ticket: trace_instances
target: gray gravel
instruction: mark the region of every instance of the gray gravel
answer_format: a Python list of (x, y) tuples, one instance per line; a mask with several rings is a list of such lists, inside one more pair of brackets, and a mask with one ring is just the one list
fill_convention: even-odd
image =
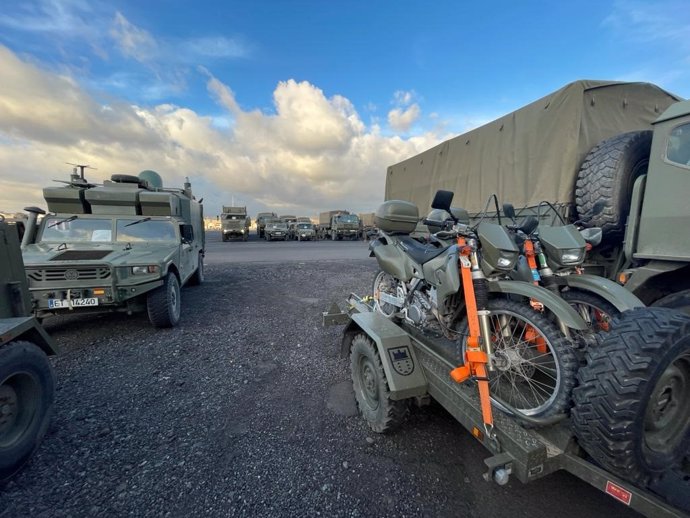
[(342, 302), (350, 291), (362, 292), (369, 287), (376, 267), (373, 259), (262, 264), (225, 263), (217, 257), (207, 265), (207, 284), (183, 290), (183, 314), (180, 326), (172, 330), (154, 330), (145, 315), (54, 318), (48, 327), (63, 349), (54, 362), (59, 385), (52, 427), (30, 465), (0, 491), (0, 516), (320, 516), (554, 516), (633, 516), (628, 509), (569, 475), (557, 474), (527, 486), (515, 481), (503, 488), (483, 482), (481, 475), (486, 451), (442, 409), (435, 405), (415, 411), (399, 432), (384, 436), (374, 434), (357, 415), (349, 381), (349, 363), (338, 356), (341, 328), (321, 328), (320, 313), (334, 300)]

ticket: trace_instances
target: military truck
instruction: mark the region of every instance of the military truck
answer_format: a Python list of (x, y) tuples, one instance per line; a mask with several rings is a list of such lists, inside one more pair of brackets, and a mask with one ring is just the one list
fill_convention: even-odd
[(287, 224), (277, 219), (267, 222), (264, 231), (265, 239), (266, 241), (279, 240), (287, 241), (288, 237), (288, 229)]
[(239, 238), (244, 241), (248, 241), (249, 229), (252, 220), (248, 217), (246, 207), (232, 206), (223, 206), (222, 214), (220, 216), (222, 228), (222, 241), (226, 242), (233, 238)]
[(256, 218), (256, 226), (257, 234), (259, 238), (264, 238), (264, 232), (267, 220), (271, 220), (278, 217), (276, 213), (272, 212), (259, 212)]
[(298, 222), (291, 223), (290, 232), (290, 238), (294, 240), (301, 241), (310, 241), (315, 239), (316, 235), (313, 224), (310, 222)]
[(321, 212), (319, 216), (319, 221), (318, 234), (320, 239), (341, 240), (345, 238), (354, 239), (359, 239), (359, 229), (360, 225), (359, 218), (355, 215), (346, 210), (331, 210), (333, 211)]
[(194, 198), (190, 182), (186, 182), (183, 189), (164, 188), (160, 175), (153, 171), (144, 171), (137, 176), (116, 174), (99, 186), (85, 180), (83, 167), (80, 172), (75, 171), (66, 185), (44, 188), (43, 192), (49, 211), (38, 226), (36, 217), (45, 211), (35, 207), (28, 207), (29, 218), (22, 245), (23, 257), (35, 314), (39, 319), (52, 314), (116, 311), (129, 313), (146, 310), (150, 321), (155, 327), (173, 327), (179, 322), (181, 310), (180, 287), (186, 284), (201, 284), (204, 279), (205, 240), (202, 203)]
[(17, 225), (8, 223), (0, 216), (0, 316), (0, 484), (17, 472), (29, 459), (38, 447), (48, 428), (53, 406), (55, 387), (53, 368), (48, 358), (58, 352), (56, 344), (32, 315), (32, 305), (22, 259)]
[(461, 205), (473, 213), (481, 212), (489, 194), (497, 193), (500, 199), (523, 208), (522, 214), (533, 213), (541, 201), (549, 201), (571, 222), (577, 221), (585, 227), (602, 227), (604, 240), (590, 254), (584, 270), (617, 280), (647, 304), (676, 308), (690, 313), (690, 205), (687, 200), (690, 189), (690, 103), (651, 84), (595, 81), (578, 81), (510, 114), (389, 167), (387, 172), (386, 199), (403, 199), (428, 207), (432, 194), (439, 188), (454, 190)]
[(361, 235), (362, 239), (368, 240), (377, 235), (378, 231), (375, 221), (375, 213), (359, 213), (358, 216), (360, 220), (361, 228)]

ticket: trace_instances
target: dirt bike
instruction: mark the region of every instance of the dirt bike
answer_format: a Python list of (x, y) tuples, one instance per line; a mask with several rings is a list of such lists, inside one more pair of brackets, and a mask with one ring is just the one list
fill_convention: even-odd
[(381, 235), (369, 246), (381, 269), (376, 275), (373, 284), (374, 309), (409, 330), (434, 338), (439, 354), (460, 364), (449, 374), (459, 383), (474, 379), (478, 385), (486, 427), (492, 423), (490, 399), (502, 410), (535, 420), (561, 417), (568, 406), (578, 364), (571, 341), (544, 313), (535, 310), (528, 302), (537, 300), (569, 330), (584, 331), (587, 325), (572, 307), (551, 291), (529, 283), (504, 279), (518, 261), (520, 251), (504, 226), (481, 220), (474, 226), (458, 222), (450, 206), (454, 194), (449, 191), (437, 191), (431, 208), (448, 211), (453, 221), (449, 229), (436, 232), (430, 244), (421, 243), (410, 236), (419, 219), (417, 206), (408, 202), (394, 200), (385, 202), (377, 209), (376, 220)]

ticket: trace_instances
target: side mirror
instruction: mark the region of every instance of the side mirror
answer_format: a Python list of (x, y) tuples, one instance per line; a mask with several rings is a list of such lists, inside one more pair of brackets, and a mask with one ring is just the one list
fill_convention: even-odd
[(181, 238), (183, 243), (189, 243), (193, 242), (194, 238), (194, 234), (193, 225), (189, 224), (184, 224), (180, 226), (181, 234)]
[(450, 213), (451, 204), (454, 196), (454, 193), (451, 191), (442, 190), (438, 190), (435, 195), (431, 205), (432, 209), (439, 209), (444, 210)]
[(513, 205), (509, 203), (504, 203), (503, 206), (503, 211), (504, 215), (512, 221), (514, 222), (515, 220), (515, 210)]

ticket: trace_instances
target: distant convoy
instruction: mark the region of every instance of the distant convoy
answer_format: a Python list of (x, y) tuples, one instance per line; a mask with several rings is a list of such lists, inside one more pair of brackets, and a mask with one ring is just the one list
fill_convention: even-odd
[[(267, 241), (300, 241), (331, 240), (335, 241), (346, 240), (369, 240), (378, 233), (374, 219), (375, 213), (365, 213), (355, 214), (343, 209), (320, 212), (318, 223), (314, 224), (310, 217), (299, 217), (292, 215), (279, 215), (274, 212), (259, 212), (256, 217), (256, 236)], [(250, 231), (251, 219), (247, 215), (246, 207), (224, 206), (220, 216), (222, 241), (229, 241), (235, 238), (247, 242)]]

